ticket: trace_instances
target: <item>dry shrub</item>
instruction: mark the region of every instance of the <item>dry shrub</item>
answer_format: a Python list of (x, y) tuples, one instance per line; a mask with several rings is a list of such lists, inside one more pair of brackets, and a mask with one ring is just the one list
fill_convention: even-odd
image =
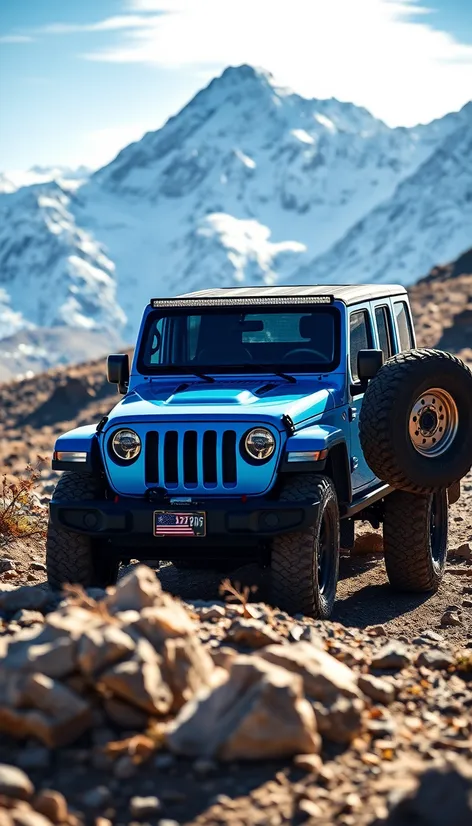
[(46, 460), (38, 455), (36, 464), (26, 466), (24, 477), (12, 482), (4, 474), (0, 486), (0, 548), (4, 548), (14, 541), (28, 539), (39, 542), (44, 539), (46, 534), (47, 516), (46, 510), (40, 505), (36, 490), (40, 475), (40, 467)]
[(227, 602), (240, 603), (243, 607), (243, 615), (247, 617), (251, 616), (248, 606), (250, 595), (257, 591), (257, 586), (251, 586), (245, 585), (243, 588), (239, 582), (232, 584), (229, 578), (225, 578), (221, 583), (219, 587), (219, 591), (220, 595), (224, 596)]

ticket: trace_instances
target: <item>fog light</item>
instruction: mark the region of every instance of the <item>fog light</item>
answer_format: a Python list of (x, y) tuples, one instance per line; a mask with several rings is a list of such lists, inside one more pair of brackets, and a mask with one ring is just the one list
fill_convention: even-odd
[(97, 519), (97, 515), (93, 512), (89, 512), (84, 515), (83, 520), (85, 527), (90, 529), (94, 529), (97, 525), (98, 520)]
[(319, 461), (325, 459), (328, 453), (327, 449), (319, 451), (299, 451), (289, 452), (287, 455), (287, 463), (300, 462), (314, 462)]
[(264, 523), (267, 528), (276, 528), (279, 523), (279, 515), (275, 512), (269, 512), (264, 515), (263, 519)]
[(87, 452), (67, 451), (55, 451), (53, 457), (55, 461), (66, 462), (83, 463), (87, 461)]

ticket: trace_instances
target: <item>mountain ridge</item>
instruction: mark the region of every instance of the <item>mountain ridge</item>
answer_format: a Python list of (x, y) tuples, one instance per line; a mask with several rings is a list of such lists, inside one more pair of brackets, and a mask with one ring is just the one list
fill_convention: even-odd
[[(269, 73), (247, 66), (227, 68), (160, 129), (127, 146), (108, 164), (95, 172), (75, 190), (55, 181), (0, 194), (0, 334), (1, 339), (23, 330), (61, 325), (103, 333), (111, 329), (126, 340), (133, 341), (142, 308), (152, 294), (167, 295), (204, 287), (246, 284), (296, 283), (300, 280), (331, 280), (333, 268), (353, 282), (367, 280), (373, 257), (372, 246), (388, 228), (391, 212), (383, 210), (413, 180), (404, 203), (400, 198), (398, 222), (404, 235), (409, 206), (420, 200), (421, 182), (414, 177), (435, 156), (446, 182), (453, 174), (440, 159), (439, 148), (472, 119), (472, 103), (428, 125), (391, 129), (360, 106), (331, 99), (309, 99), (276, 85)], [(463, 241), (468, 229), (459, 209), (446, 203), (455, 226), (466, 226), (434, 245), (432, 261), (425, 255), (399, 279), (407, 283), (439, 261), (453, 257), (469, 245)], [(385, 222), (371, 232), (358, 232), (355, 266), (341, 246), (356, 227), (375, 224), (378, 209)], [(382, 271), (383, 280), (391, 280), (399, 250), (388, 235), (388, 264)], [(428, 227), (418, 226), (418, 248), (428, 249)], [(438, 200), (432, 232), (443, 222), (442, 205)], [(460, 194), (468, 208), (469, 174)], [(399, 245), (403, 234), (396, 230)]]

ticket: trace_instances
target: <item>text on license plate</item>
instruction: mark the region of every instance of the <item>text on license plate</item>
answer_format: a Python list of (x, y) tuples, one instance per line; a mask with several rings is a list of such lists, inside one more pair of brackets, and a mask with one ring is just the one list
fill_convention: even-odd
[(206, 512), (195, 512), (189, 513), (162, 511), (154, 511), (153, 528), (153, 532), (155, 536), (185, 537), (202, 536), (206, 535)]

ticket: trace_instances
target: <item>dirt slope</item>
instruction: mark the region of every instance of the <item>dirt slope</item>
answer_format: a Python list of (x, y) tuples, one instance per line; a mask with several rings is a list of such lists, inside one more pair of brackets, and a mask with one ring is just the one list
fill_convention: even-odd
[(410, 298), (415, 320), (419, 346), (435, 347), (449, 351), (459, 355), (468, 362), (472, 362), (472, 248), (449, 265), (435, 268), (423, 279), (410, 289)]

